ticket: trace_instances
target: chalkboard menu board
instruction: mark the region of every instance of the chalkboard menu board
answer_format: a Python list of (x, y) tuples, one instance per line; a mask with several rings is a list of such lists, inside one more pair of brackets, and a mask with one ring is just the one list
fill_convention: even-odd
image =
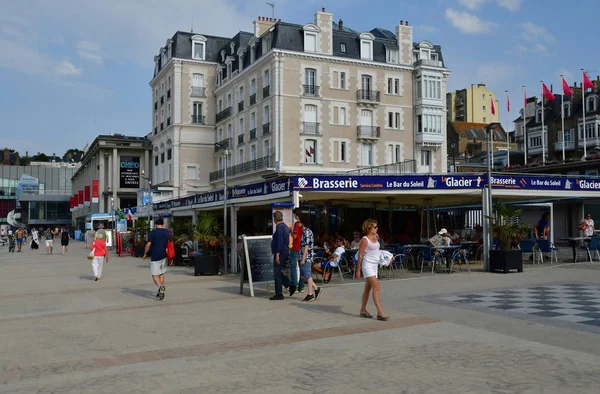
[(262, 283), (272, 283), (274, 279), (273, 264), (273, 256), (271, 252), (271, 242), (272, 236), (266, 236), (243, 237), (245, 263), (243, 266), (243, 272), (240, 285), (240, 294), (243, 294), (243, 283), (249, 283), (250, 291), (252, 298), (254, 295), (253, 284)]

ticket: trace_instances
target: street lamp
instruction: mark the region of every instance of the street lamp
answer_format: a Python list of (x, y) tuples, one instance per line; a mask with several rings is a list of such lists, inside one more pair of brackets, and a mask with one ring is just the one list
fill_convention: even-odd
[[(116, 227), (115, 226), (114, 207), (114, 196), (112, 196), (110, 197), (111, 203), (111, 210), (112, 228), (112, 232), (113, 234)], [(112, 233), (111, 235), (111, 241), (112, 239)]]
[(492, 195), (491, 158), (490, 140), (492, 137), (491, 132), (501, 124), (497, 122), (487, 124), (485, 133), (486, 137), (486, 147), (487, 169), (487, 190), (486, 209), (484, 213), (483, 229), (484, 231), (484, 271), (489, 271), (489, 253), (491, 249), (493, 233), (492, 232), (490, 226), (491, 217), (493, 212), (492, 206), (493, 202)]
[(147, 218), (147, 225), (149, 229), (150, 227), (150, 210), (147, 205), (151, 205), (152, 201), (152, 180), (148, 177), (145, 176), (145, 172), (146, 171), (142, 170), (141, 175), (142, 178), (148, 181), (148, 199), (146, 204), (142, 204), (148, 208), (146, 208)]
[(455, 160), (456, 146), (456, 141), (454, 140), (450, 142), (450, 145), (452, 149), (452, 155), (453, 171), (451, 172), (456, 172), (456, 164)]

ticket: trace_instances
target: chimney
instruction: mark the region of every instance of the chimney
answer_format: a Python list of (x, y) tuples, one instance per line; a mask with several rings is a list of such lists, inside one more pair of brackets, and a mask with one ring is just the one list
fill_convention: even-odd
[(5, 147), (4, 149), (3, 164), (6, 165), (10, 165), (10, 152), (9, 148)]
[(400, 25), (404, 25), (404, 21), (402, 19), (400, 22)]
[(408, 27), (408, 20), (404, 25), (402, 21), (396, 28), (397, 44), (399, 48), (399, 58), (400, 64), (412, 65), (413, 63), (412, 55), (413, 45), (413, 36), (412, 27)]
[(329, 55), (333, 55), (333, 34), (332, 30), (333, 20), (333, 14), (329, 13), (326, 13), (324, 6), (321, 11), (315, 13), (314, 18), (314, 24), (318, 26), (321, 31), (317, 45), (318, 52), (324, 54)]
[(343, 31), (343, 20), (341, 19), (339, 19), (338, 26), (339, 30), (342, 31)]
[(274, 18), (262, 17), (260, 16), (253, 22), (254, 26), (254, 33), (255, 37), (259, 37), (261, 36), (267, 31), (275, 24), (276, 20)]

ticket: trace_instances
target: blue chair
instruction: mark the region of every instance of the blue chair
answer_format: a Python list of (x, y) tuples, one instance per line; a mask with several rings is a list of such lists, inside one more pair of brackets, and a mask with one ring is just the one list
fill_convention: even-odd
[(402, 247), (398, 247), (396, 250), (397, 253), (393, 257), (391, 262), (388, 267), (388, 279), (390, 279), (393, 271), (397, 271), (399, 266), (403, 273), (405, 273), (404, 266), (404, 260), (406, 256), (406, 248)]
[(592, 252), (595, 252), (600, 261), (600, 237), (592, 237), (590, 241), (589, 245), (587, 248), (587, 252), (591, 262), (593, 263)]
[[(324, 279), (325, 273), (326, 273), (330, 270), (331, 270), (330, 275), (333, 275), (333, 271), (334, 271), (336, 267), (332, 266), (331, 263), (332, 260), (328, 260), (323, 267), (322, 283), (324, 283)], [(341, 265), (344, 260), (345, 251), (344, 253), (342, 253), (339, 259), (337, 266), (337, 268), (339, 272), (342, 284), (343, 282), (344, 284), (343, 272), (342, 274)]]
[(470, 258), (472, 248), (472, 244), (462, 244), (460, 249), (456, 250), (453, 254), (451, 260), (451, 265), (450, 269), (452, 272), (452, 267), (455, 261), (457, 262), (461, 271), (462, 271), (462, 263), (466, 264), (468, 272), (470, 274), (469, 256)]
[(534, 260), (535, 254), (535, 245), (533, 240), (520, 240), (519, 243), (519, 248), (523, 254), (528, 253), (530, 253), (535, 264), (535, 258)]
[(436, 258), (435, 258), (433, 253), (433, 249), (429, 247), (425, 248), (422, 248), (421, 254), (420, 259), (421, 257), (421, 274), (423, 271), (423, 266), (425, 262), (426, 262), (431, 265), (432, 272), (432, 276), (434, 272)]
[[(554, 246), (549, 240), (541, 239), (536, 240), (537, 251), (539, 259), (539, 262), (543, 263), (543, 253), (550, 253), (550, 261), (552, 266), (552, 259), (553, 257), (558, 264), (557, 250)], [(589, 255), (589, 249), (588, 252)]]

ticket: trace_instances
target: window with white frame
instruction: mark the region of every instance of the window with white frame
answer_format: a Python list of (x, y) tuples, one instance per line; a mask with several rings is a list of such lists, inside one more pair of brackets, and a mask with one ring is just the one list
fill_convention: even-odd
[(224, 163), (223, 156), (219, 156), (218, 159), (218, 170), (223, 170), (224, 168)]
[(386, 61), (387, 63), (391, 63), (398, 64), (399, 62), (399, 51), (398, 49), (394, 49), (386, 48)]
[(347, 48), (345, 43), (341, 43), (340, 46), (340, 52), (343, 53), (347, 53)]
[(263, 108), (263, 124), (271, 123), (270, 122), (270, 108), (268, 105)]
[(400, 93), (400, 79), (398, 78), (388, 78), (387, 85), (387, 93), (391, 95), (399, 95)]
[[(442, 99), (441, 94), (441, 77), (428, 76), (423, 76), (423, 80), (422, 97), (429, 99)], [(421, 90), (419, 86), (421, 81), (418, 78), (418, 85), (419, 91)], [(418, 98), (420, 98), (419, 95), (418, 93)]]
[(239, 102), (243, 102), (245, 98), (244, 93), (244, 86), (240, 86), (239, 89)]
[(346, 79), (346, 72), (340, 72), (339, 88), (342, 89), (346, 89), (347, 84)]
[(373, 166), (373, 144), (364, 143), (360, 145), (360, 165), (363, 166)]
[(386, 164), (392, 164), (397, 163), (402, 161), (402, 145), (399, 143), (390, 143), (386, 145)]
[[(588, 139), (592, 139), (596, 138), (596, 128), (598, 127), (596, 122), (586, 122), (585, 127), (585, 138)], [(583, 129), (583, 124), (579, 124), (578, 126), (578, 130), (579, 140), (583, 140), (584, 139), (582, 131)]]
[(313, 139), (308, 139), (304, 140), (304, 163), (308, 163), (313, 164), (317, 163), (316, 157), (317, 153), (317, 140)]
[(172, 104), (168, 103), (167, 108), (167, 118), (171, 118), (171, 105)]
[(244, 149), (242, 148), (238, 150), (238, 164), (244, 163), (245, 160)]
[(563, 105), (564, 116), (566, 117), (570, 117), (571, 115), (571, 103), (568, 102)]
[(540, 109), (536, 111), (536, 123), (541, 123), (542, 117), (542, 110)]
[(332, 162), (340, 162), (344, 163), (348, 161), (348, 142), (344, 140), (335, 139), (331, 139), (332, 153)]
[(417, 99), (421, 99), (423, 96), (423, 86), (422, 79), (421, 77), (417, 77), (417, 86), (416, 93)]
[(272, 40), (271, 36), (267, 36), (269, 37), (265, 37), (262, 41), (262, 51), (263, 55), (267, 53), (271, 48), (271, 44)]
[(586, 98), (586, 112), (595, 112), (597, 109), (597, 100), (596, 96), (590, 96)]
[(568, 130), (565, 130), (564, 137), (565, 143), (575, 142), (574, 141), (574, 129), (572, 128)]
[(239, 121), (238, 135), (243, 135), (245, 130), (244, 129), (244, 118), (240, 118)]
[(482, 107), (482, 111), (485, 112), (486, 112), (486, 107), (484, 104)]
[(203, 88), (204, 86), (204, 75), (199, 73), (193, 73), (192, 78), (192, 86), (194, 87)]
[(230, 92), (227, 96), (227, 107), (232, 107), (232, 95)]
[(340, 107), (339, 112), (339, 120), (338, 124), (341, 125), (346, 125), (346, 108), (344, 107)]
[(401, 123), (401, 117), (400, 112), (390, 111), (388, 112), (387, 123), (387, 128), (396, 129), (400, 129)]
[(266, 157), (271, 155), (270, 148), (270, 142), (269, 140), (265, 140), (263, 143), (263, 157)]
[(192, 58), (198, 60), (204, 60), (205, 58), (205, 54), (206, 38), (202, 36), (192, 36)]
[(362, 60), (373, 60), (373, 44), (374, 36), (369, 33), (364, 33), (360, 35), (360, 54)]
[(172, 56), (172, 45), (170, 40), (168, 41), (170, 41), (168, 45), (167, 54), (167, 59), (170, 59)]
[(250, 160), (252, 161), (257, 159), (257, 152), (256, 145), (251, 145), (250, 150)]
[(223, 109), (223, 103), (221, 99), (219, 99), (218, 102), (217, 107), (217, 111), (218, 113), (222, 111)]
[(250, 46), (250, 64), (254, 63), (255, 59), (255, 46), (254, 44)]
[(307, 52), (317, 52), (317, 32), (311, 32), (305, 31), (304, 34), (304, 51)]
[(196, 180), (197, 178), (197, 167), (195, 166), (186, 166), (186, 179), (192, 180)]
[(428, 167), (432, 166), (431, 165), (431, 151), (429, 150), (422, 150), (421, 153), (421, 166)]
[(442, 132), (442, 116), (425, 114), (423, 115), (418, 115), (417, 119), (419, 126), (418, 132), (428, 133), (441, 134)]
[(251, 130), (256, 129), (256, 113), (254, 112), (252, 112), (250, 118), (250, 128)]
[(232, 138), (232, 126), (230, 122), (227, 126), (227, 138)]
[(252, 95), (256, 94), (256, 87), (257, 89), (256, 83), (256, 79), (252, 79), (250, 85), (250, 95)]
[(535, 148), (542, 147), (542, 137), (540, 136), (536, 136), (538, 137), (530, 137), (529, 140), (529, 148)]
[(270, 86), (270, 76), (269, 71), (268, 69), (264, 71), (263, 76), (263, 88), (266, 87)]

